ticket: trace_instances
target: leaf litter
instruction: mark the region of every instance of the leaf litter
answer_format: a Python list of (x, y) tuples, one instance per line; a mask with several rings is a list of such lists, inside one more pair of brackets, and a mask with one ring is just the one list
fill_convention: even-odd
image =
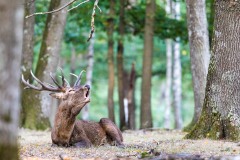
[(175, 130), (170, 130), (156, 129), (151, 131), (147, 130), (142, 130), (132, 131), (128, 130), (123, 132), (124, 141), (125, 147), (121, 148), (114, 146), (107, 145), (101, 146), (97, 146), (89, 148), (59, 147), (51, 147), (51, 131), (37, 131), (25, 129), (20, 129), (19, 132), (18, 140), (20, 148), (19, 154), (21, 159), (26, 160), (54, 160), (65, 159), (63, 160), (92, 159), (96, 160), (99, 159), (152, 159), (162, 157), (171, 155), (176, 156), (180, 159), (183, 157), (182, 159), (198, 159), (194, 157), (200, 157), (200, 159), (208, 159), (213, 157), (228, 156), (236, 156), (240, 155), (240, 147), (239, 143), (235, 142), (231, 142), (222, 140), (219, 141), (206, 139), (198, 140), (192, 140), (184, 139), (186, 132), (183, 132)]

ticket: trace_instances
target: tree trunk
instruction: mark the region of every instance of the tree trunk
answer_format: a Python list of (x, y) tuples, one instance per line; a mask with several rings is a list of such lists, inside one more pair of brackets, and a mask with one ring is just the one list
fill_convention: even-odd
[[(181, 129), (182, 127), (182, 118), (181, 114), (182, 100), (181, 93), (182, 95), (181, 86), (181, 66), (180, 47), (180, 38), (176, 38), (176, 40), (173, 44), (173, 53), (174, 51), (173, 58), (173, 104), (174, 112), (175, 128), (177, 129)], [(180, 18), (180, 3), (178, 2), (173, 2), (173, 14), (175, 18), (175, 19), (179, 20)]]
[[(23, 32), (23, 39), (22, 56), (21, 67), (22, 73), (26, 79), (30, 79), (30, 70), (32, 70), (33, 57), (34, 39), (34, 31), (35, 17), (27, 18), (24, 17)], [(32, 98), (32, 93), (30, 92), (25, 92), (24, 90), (24, 86), (22, 86), (21, 89), (22, 96), (21, 101), (22, 110), (21, 111), (21, 119), (20, 121), (21, 125), (24, 124), (25, 118), (25, 114), (27, 111), (27, 107), (28, 103)], [(24, 4), (25, 8), (25, 16), (32, 14), (35, 10), (35, 2), (31, 0), (25, 0)]]
[[(172, 43), (171, 39), (166, 39), (166, 53), (167, 57), (166, 74), (166, 82), (165, 99), (166, 103), (164, 117), (164, 127), (169, 129), (171, 124), (170, 113), (171, 115), (171, 108), (172, 102), (171, 98), (172, 82)], [(172, 17), (171, 12), (171, 0), (167, 0), (166, 8), (166, 12), (169, 17)]]
[(114, 10), (115, 4), (115, 0), (110, 0), (110, 6), (109, 17), (107, 21), (107, 26), (108, 44), (108, 117), (114, 122), (115, 122), (114, 107), (114, 74), (114, 43), (113, 36), (114, 28), (114, 24), (115, 8)]
[(191, 123), (186, 127), (186, 129), (191, 130), (191, 129), (196, 123), (200, 116), (204, 100), (207, 72), (209, 61), (210, 56), (209, 45), (209, 39), (208, 35), (207, 22), (205, 6), (205, 0), (191, 1), (193, 0), (186, 0), (187, 8), (187, 14), (188, 28), (190, 48), (191, 66), (192, 76), (194, 95), (195, 106), (193, 119)]
[(1, 76), (0, 85), (0, 141), (0, 160), (14, 160), (18, 159), (18, 151), (17, 136), (19, 120), (20, 102), (20, 88), (19, 84), (20, 74), (20, 69), (22, 45), (23, 18), (23, 1), (19, 1), (11, 0), (7, 1), (3, 0), (0, 0), (0, 35), (0, 78)]
[(213, 30), (214, 16), (214, 8), (213, 10), (214, 6), (214, 1), (210, 0), (212, 1), (207, 1), (205, 2), (209, 3), (210, 10), (210, 14), (208, 20), (208, 24), (209, 28), (208, 26), (209, 36), (209, 44), (210, 48), (212, 48), (212, 44), (213, 34)]
[[(90, 85), (91, 87), (92, 83), (92, 75), (93, 71), (94, 59), (94, 38), (95, 40), (94, 33), (90, 41), (90, 43), (88, 49), (88, 53), (87, 58), (88, 64), (86, 74), (86, 84)], [(81, 113), (82, 111), (82, 119), (85, 120), (89, 120), (89, 109), (90, 105), (88, 104), (82, 109)]]
[[(65, 25), (67, 13), (66, 8), (54, 14), (48, 14), (47, 20), (44, 31), (42, 44), (41, 47), (35, 75), (45, 82), (51, 82), (49, 74), (51, 72), (55, 72), (59, 61), (60, 50), (61, 42)], [(41, 129), (43, 130), (50, 127), (49, 119), (51, 107), (51, 98), (47, 92), (38, 92), (34, 91), (32, 95), (32, 100), (28, 103), (26, 116), (25, 120), (24, 127), (32, 129)], [(49, 10), (52, 10), (61, 6), (62, 6), (68, 2), (68, 0), (51, 0)]]
[[(71, 49), (71, 60), (70, 71), (71, 73), (75, 73), (76, 67), (77, 56), (76, 55), (76, 51), (75, 47), (72, 46)], [(70, 85), (73, 86), (76, 80), (76, 77), (75, 77), (71, 75), (70, 78)]]
[(120, 129), (122, 130), (126, 129), (125, 115), (124, 106), (124, 97), (123, 80), (123, 76), (124, 70), (123, 66), (123, 62), (124, 44), (123, 46), (124, 38), (125, 23), (124, 20), (125, 0), (120, 0), (120, 4), (119, 27), (119, 37), (118, 41), (117, 56), (117, 61), (118, 79), (118, 93), (119, 101), (120, 119)]
[(214, 34), (212, 53), (208, 70), (207, 82), (204, 103), (202, 111), (200, 118), (192, 131), (185, 137), (194, 139), (203, 138), (207, 137), (213, 139), (217, 139), (240, 140), (240, 114), (239, 110), (240, 102), (240, 83), (239, 79), (240, 75), (240, 54), (239, 56), (240, 48), (240, 23), (239, 19), (240, 11), (240, 3), (235, 1), (227, 1), (215, 0), (215, 11)]
[(134, 93), (135, 89), (135, 85), (136, 77), (135, 65), (136, 64), (132, 63), (132, 67), (129, 80), (129, 84), (127, 97), (128, 105), (128, 121), (127, 119), (128, 124), (128, 128), (134, 130), (132, 129), (136, 129), (135, 124), (135, 94), (134, 96), (135, 92)]
[(150, 128), (152, 127), (152, 123), (151, 104), (151, 85), (152, 67), (152, 63), (153, 45), (154, 25), (155, 7), (156, 3), (155, 0), (149, 0), (147, 1), (146, 2), (145, 23), (144, 34), (144, 45), (143, 64), (142, 72), (143, 74), (142, 78), (141, 95), (141, 122), (140, 127), (143, 128)]
[(164, 117), (164, 127), (169, 129), (171, 125), (171, 118), (170, 120), (171, 110), (172, 102), (171, 98), (172, 82), (172, 43), (171, 39), (167, 39), (166, 42), (166, 50), (167, 56), (166, 77), (166, 82), (165, 99), (166, 103)]

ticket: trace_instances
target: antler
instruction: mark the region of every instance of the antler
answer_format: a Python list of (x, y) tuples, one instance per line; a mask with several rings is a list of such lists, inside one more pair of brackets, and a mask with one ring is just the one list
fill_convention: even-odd
[(36, 77), (32, 72), (31, 70), (30, 72), (32, 76), (41, 86), (42, 87), (38, 87), (34, 85), (29, 83), (29, 80), (26, 81), (24, 78), (23, 74), (22, 77), (22, 81), (27, 87), (25, 88), (29, 88), (39, 91), (46, 91), (61, 92), (65, 92), (66, 88), (63, 73), (62, 76), (63, 84), (61, 87), (53, 77), (51, 73), (50, 72), (50, 76), (53, 81), (57, 86), (57, 87), (54, 86), (47, 83), (47, 85), (45, 84)]
[[(79, 86), (81, 81), (82, 73), (86, 71), (84, 70), (82, 70), (79, 75), (74, 85), (74, 87)], [(73, 74), (72, 73), (72, 75), (73, 75)]]
[(70, 85), (68, 81), (64, 78), (64, 76), (62, 68), (59, 67), (59, 68), (61, 72), (61, 76), (60, 76), (62, 79), (62, 86), (66, 87), (70, 87)]

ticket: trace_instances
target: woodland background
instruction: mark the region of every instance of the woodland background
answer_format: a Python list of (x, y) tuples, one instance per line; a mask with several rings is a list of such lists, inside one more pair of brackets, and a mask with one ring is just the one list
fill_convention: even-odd
[(60, 7), (75, 2), (66, 0), (46, 0), (36, 1), (32, 0), (18, 1), (11, 0), (7, 2), (0, 0), (0, 19), (1, 23), (0, 32), (0, 74), (2, 79), (0, 83), (0, 125), (0, 136), (2, 141), (0, 145), (0, 154), (15, 158), (18, 148), (16, 143), (18, 126), (34, 130), (45, 130), (51, 128), (55, 112), (59, 102), (51, 98), (47, 92), (38, 92), (24, 89), (23, 84), (19, 89), (20, 73), (33, 84), (30, 74), (31, 69), (43, 82), (51, 82), (50, 72), (58, 79), (62, 68), (68, 80), (73, 83), (75, 79), (70, 73), (78, 74), (82, 70), (87, 70), (84, 83), (91, 84), (91, 103), (82, 110), (78, 118), (97, 121), (103, 117), (108, 117), (118, 125), (121, 130), (133, 129), (148, 129), (157, 128), (182, 129), (189, 132), (184, 138), (197, 139), (208, 138), (213, 139), (238, 141), (240, 137), (240, 114), (239, 110), (240, 102), (239, 98), (240, 82), (239, 54), (240, 48), (239, 43), (240, 25), (239, 16), (240, 1), (209, 0), (187, 1), (177, 0), (156, 1), (152, 0), (125, 0), (115, 1), (97, 0), (93, 1), (89, 0), (79, 2), (52, 14), (41, 13), (27, 18), (25, 17), (38, 12), (53, 11)]
[[(26, 33), (32, 37), (31, 41), (33, 49), (33, 55), (30, 47), (30, 53), (26, 57), (33, 58), (32, 64), (29, 64), (31, 60), (27, 59), (27, 67), (24, 74), (29, 74), (29, 69), (33, 69), (38, 77), (42, 75), (37, 71), (45, 69), (46, 76), (48, 76), (46, 72), (54, 72), (57, 66), (63, 68), (65, 75), (71, 82), (70, 72), (77, 74), (82, 70), (88, 71), (84, 77), (87, 83), (91, 83), (91, 103), (87, 112), (82, 111), (82, 118), (98, 121), (101, 117), (108, 117), (108, 113), (113, 117), (111, 108), (114, 108), (114, 112), (116, 123), (120, 125), (120, 111), (119, 106), (123, 107), (119, 100), (119, 92), (118, 81), (119, 65), (121, 71), (124, 75), (123, 86), (124, 97), (127, 97), (128, 89), (130, 84), (129, 80), (132, 64), (135, 64), (134, 93), (134, 99), (136, 128), (140, 128), (140, 117), (141, 95), (141, 90), (144, 46), (144, 29), (146, 1), (125, 1), (124, 4), (123, 24), (124, 32), (120, 33), (120, 21), (119, 17), (121, 4), (117, 2), (99, 1), (99, 7), (101, 7), (102, 13), (96, 10), (95, 23), (95, 31), (94, 38), (89, 42), (87, 41), (90, 29), (90, 22), (92, 11), (93, 3), (86, 3), (68, 13), (66, 21), (58, 24), (56, 27), (63, 28), (66, 23), (64, 30), (62, 28), (63, 38), (61, 42), (52, 41), (50, 45), (43, 35), (46, 22), (47, 15), (40, 15), (26, 19), (29, 21), (35, 19), (34, 28), (34, 33)], [(158, 1), (156, 4), (156, 10), (153, 40), (153, 53), (147, 57), (152, 59), (152, 78), (151, 85), (147, 86), (151, 92), (151, 109), (153, 120), (153, 127), (161, 128), (164, 127), (164, 117), (168, 116), (169, 120), (167, 128), (174, 128), (174, 110), (171, 106), (179, 107), (181, 113), (181, 117), (176, 117), (178, 121), (182, 121), (181, 128), (191, 122), (194, 109), (194, 101), (192, 85), (192, 79), (190, 63), (190, 58), (186, 17), (186, 5), (184, 1), (172, 1), (168, 4), (164, 1)], [(40, 116), (35, 108), (37, 101), (30, 105), (24, 96), (23, 109), (23, 126), (33, 129), (43, 129), (48, 127), (49, 125), (43, 123), (45, 126), (37, 126), (40, 122), (34, 122), (36, 118), (32, 115)], [(177, 63), (181, 64), (178, 77), (174, 77), (180, 83), (177, 87), (180, 92), (178, 97), (174, 96), (172, 90), (169, 95), (166, 88), (167, 78), (166, 73), (167, 67), (174, 68)], [(54, 43), (60, 43), (56, 49), (58, 53), (53, 53), (48, 57), (53, 56), (59, 60), (55, 60), (47, 65), (56, 66), (50, 68), (42, 66), (38, 63), (39, 59), (45, 54), (46, 50), (44, 47), (55, 45)], [(172, 53), (179, 52), (179, 57), (172, 60), (172, 65), (167, 66), (166, 45), (166, 39), (171, 39)], [(49, 0), (38, 2), (28, 1), (28, 7), (33, 7), (35, 2), (35, 12), (41, 12), (48, 11)], [(214, 1), (207, 1), (206, 4), (210, 35), (212, 31), (213, 15), (212, 6)], [(118, 46), (120, 38), (123, 44), (124, 50), (122, 54), (122, 60), (118, 58), (119, 52)], [(57, 33), (49, 28), (48, 33), (53, 35), (60, 40), (62, 36)], [(110, 83), (108, 78), (111, 73), (108, 72), (114, 72), (114, 79), (109, 79), (114, 82), (114, 87)], [(44, 108), (48, 108), (51, 108), (53, 102), (46, 102)], [(113, 90), (112, 97), (108, 95), (108, 89), (110, 86)], [(175, 41), (180, 45), (174, 52), (174, 45)], [(170, 114), (166, 112), (166, 106), (171, 109)], [(167, 4), (170, 8), (170, 12), (166, 13)], [(32, 101), (32, 93), (30, 93), (29, 101)], [(178, 13), (174, 13), (178, 4)], [(44, 113), (46, 118), (51, 113)], [(169, 85), (172, 89), (173, 82)], [(44, 109), (48, 112), (52, 111), (48, 109)], [(44, 82), (44, 79), (49, 80), (49, 78), (42, 78)], [(57, 5), (57, 1), (52, 3)], [(113, 62), (108, 62), (110, 58)], [(31, 9), (27, 15), (30, 14)]]

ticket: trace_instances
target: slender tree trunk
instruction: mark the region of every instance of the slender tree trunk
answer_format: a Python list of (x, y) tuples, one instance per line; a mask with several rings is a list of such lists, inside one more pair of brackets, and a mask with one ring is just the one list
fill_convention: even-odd
[[(90, 85), (91, 87), (92, 83), (93, 68), (94, 62), (94, 39), (95, 39), (94, 35), (93, 35), (90, 41), (89, 47), (88, 48), (88, 52), (87, 59), (88, 63), (86, 77), (87, 81), (86, 79), (86, 84)], [(88, 103), (83, 109), (81, 112), (82, 112), (82, 119), (85, 120), (89, 120), (89, 109), (90, 105)]]
[[(166, 39), (166, 53), (167, 57), (166, 74), (166, 82), (165, 99), (166, 103), (164, 117), (164, 127), (166, 128), (170, 128), (171, 122), (170, 116), (171, 114), (171, 108), (172, 102), (171, 98), (172, 82), (172, 43), (171, 39)], [(167, 0), (166, 9), (166, 13), (170, 16), (168, 17), (172, 17), (171, 14), (171, 0)]]
[(146, 2), (145, 23), (144, 34), (144, 45), (143, 64), (142, 72), (143, 74), (142, 78), (141, 95), (141, 123), (140, 127), (143, 128), (150, 128), (152, 127), (152, 123), (151, 104), (151, 85), (152, 67), (152, 63), (153, 45), (154, 25), (155, 7), (156, 3), (155, 0), (149, 0), (147, 1)]
[(135, 97), (134, 99), (135, 95), (134, 96), (135, 92), (135, 86), (136, 76), (135, 65), (136, 64), (132, 63), (132, 67), (129, 80), (129, 85), (127, 97), (128, 103), (128, 127), (129, 129), (133, 129), (137, 128), (135, 126)]
[(194, 112), (194, 116), (192, 121), (189, 126), (186, 127), (186, 129), (189, 128), (189, 131), (195, 125), (200, 116), (204, 100), (205, 95), (205, 91), (207, 72), (209, 61), (210, 56), (209, 45), (209, 39), (208, 35), (207, 22), (205, 6), (205, 0), (191, 1), (193, 0), (186, 0), (187, 8), (187, 14), (188, 28), (190, 47), (191, 66), (194, 94), (195, 107)]
[(0, 141), (0, 160), (14, 160), (18, 159), (18, 150), (17, 137), (19, 121), (20, 101), (20, 88), (19, 84), (20, 74), (20, 69), (22, 45), (23, 18), (23, 1), (19, 1), (11, 0), (7, 1), (3, 0), (0, 0), (0, 35), (0, 78), (1, 76), (0, 85)]
[[(47, 20), (44, 31), (42, 44), (41, 47), (35, 75), (43, 81), (47, 82), (51, 82), (50, 75), (49, 77), (49, 72), (55, 72), (59, 61), (60, 50), (61, 42), (65, 25), (67, 13), (66, 9), (54, 14), (48, 14)], [(32, 129), (45, 129), (50, 127), (49, 118), (50, 114), (50, 107), (55, 107), (51, 105), (51, 98), (48, 93), (44, 92), (38, 92), (34, 91), (32, 95), (32, 100), (28, 103), (28, 107), (25, 120), (24, 127)], [(51, 0), (49, 10), (52, 10), (58, 7), (62, 6), (68, 2), (68, 0)]]
[(108, 117), (114, 122), (115, 122), (114, 107), (114, 74), (114, 43), (113, 36), (114, 28), (114, 24), (115, 8), (114, 10), (115, 4), (115, 0), (110, 0), (110, 6), (109, 17), (107, 21), (107, 26), (108, 44)]
[[(77, 56), (76, 55), (76, 51), (75, 47), (72, 46), (71, 51), (71, 62), (70, 71), (71, 73), (75, 73), (76, 67), (76, 60)], [(74, 76), (70, 76), (70, 82), (71, 86), (74, 85), (74, 84), (76, 80)]]
[(119, 101), (120, 119), (120, 129), (122, 130), (126, 129), (125, 115), (124, 106), (124, 97), (123, 80), (123, 74), (124, 70), (123, 65), (123, 60), (124, 46), (123, 41), (124, 43), (124, 32), (125, 24), (124, 20), (125, 0), (120, 0), (120, 7), (119, 24), (119, 37), (118, 42), (117, 57), (117, 61), (118, 79), (118, 91)]
[[(173, 106), (174, 110), (175, 128), (177, 129), (181, 129), (182, 127), (182, 118), (181, 114), (182, 100), (181, 81), (181, 66), (180, 47), (180, 38), (176, 38), (176, 40), (173, 44), (173, 53), (174, 51), (173, 58), (173, 97)], [(180, 18), (180, 3), (178, 2), (173, 2), (173, 14), (175, 18), (175, 19), (179, 20)]]
[(171, 124), (171, 118), (170, 120), (171, 110), (172, 102), (171, 98), (172, 82), (172, 42), (169, 38), (168, 40), (167, 38), (166, 43), (167, 60), (167, 64), (166, 69), (167, 67), (166, 76), (166, 83), (165, 98), (166, 104), (164, 116), (164, 127), (166, 128), (170, 128)]
[[(27, 20), (24, 16), (23, 33), (23, 38), (22, 57), (21, 65), (22, 74), (28, 79), (30, 79), (30, 70), (32, 70), (33, 55), (34, 39), (34, 31), (35, 17), (27, 18)], [(27, 107), (28, 103), (32, 98), (31, 92), (26, 92), (25, 93), (24, 88), (22, 85), (21, 90), (22, 95), (21, 102), (22, 109), (21, 112), (21, 119), (20, 121), (21, 125), (24, 124), (25, 119), (25, 115), (27, 111)], [(35, 2), (31, 0), (25, 0), (24, 4), (25, 10), (24, 9), (25, 14), (24, 15), (26, 16), (31, 14), (34, 13), (35, 9)]]
[(215, 15), (212, 53), (208, 70), (207, 82), (204, 103), (201, 115), (198, 121), (192, 131), (185, 137), (194, 139), (203, 138), (207, 137), (213, 139), (224, 139), (240, 141), (240, 113), (239, 109), (240, 103), (240, 83), (239, 79), (240, 75), (240, 53), (239, 55), (240, 49), (240, 23), (239, 19), (240, 11), (240, 3), (237, 1), (229, 1), (215, 0)]

